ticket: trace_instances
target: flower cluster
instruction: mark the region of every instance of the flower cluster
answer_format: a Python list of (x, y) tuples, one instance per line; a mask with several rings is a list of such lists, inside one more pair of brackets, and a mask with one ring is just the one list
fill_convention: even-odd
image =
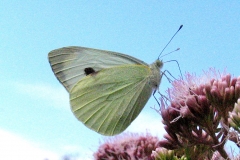
[(105, 143), (100, 146), (97, 152), (94, 153), (94, 158), (97, 160), (136, 160), (140, 159), (147, 160), (152, 160), (151, 156), (153, 149), (154, 151), (157, 147), (159, 140), (157, 137), (152, 136), (148, 133), (145, 135), (136, 134), (132, 133), (128, 133), (117, 136), (108, 138), (105, 142)]
[(239, 105), (235, 105), (234, 113), (231, 113), (229, 119), (229, 112), (233, 112), (234, 105), (240, 97), (240, 78), (231, 78), (231, 76), (225, 74), (221, 75), (211, 68), (210, 71), (205, 73), (205, 76), (198, 78), (194, 75), (186, 74), (186, 80), (177, 80), (172, 83), (173, 87), (168, 90), (168, 97), (162, 97), (160, 113), (161, 113), (167, 134), (163, 136), (166, 140), (160, 141), (160, 146), (171, 150), (184, 148), (186, 156), (192, 159), (207, 157), (207, 159), (211, 159), (212, 155), (216, 150), (224, 159), (229, 157), (224, 149), (224, 145), (229, 135), (230, 122), (232, 127), (238, 128), (239, 126), (240, 112)]

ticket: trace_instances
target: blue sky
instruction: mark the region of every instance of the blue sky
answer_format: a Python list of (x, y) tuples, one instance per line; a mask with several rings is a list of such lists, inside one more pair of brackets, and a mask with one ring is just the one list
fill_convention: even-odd
[[(78, 155), (80, 159), (91, 159), (91, 153), (95, 151), (103, 137), (87, 128), (74, 117), (70, 110), (68, 94), (54, 76), (47, 59), (48, 52), (54, 49), (66, 46), (81, 46), (114, 51), (130, 55), (149, 63), (154, 62), (165, 45), (181, 24), (185, 25), (165, 51), (166, 53), (180, 47), (181, 50), (165, 57), (164, 61), (175, 59), (179, 62), (182, 72), (192, 72), (199, 75), (210, 67), (214, 67), (222, 71), (226, 68), (229, 73), (239, 76), (240, 48), (240, 2), (236, 0), (230, 1), (210, 1), (206, 2), (198, 1), (120, 1), (57, 1), (53, 0), (47, 1), (13, 1), (1, 0), (0, 5), (0, 70), (1, 80), (0, 87), (1, 91), (0, 96), (0, 159), (40, 159), (47, 158), (54, 160), (66, 154), (73, 154)], [(127, 131), (143, 132), (148, 128), (151, 133), (161, 136), (164, 132), (161, 122), (161, 118), (151, 107), (158, 104), (151, 98), (138, 118), (133, 122)], [(178, 78), (179, 72), (176, 63), (168, 63), (163, 67), (169, 71)], [(159, 88), (163, 93), (170, 85), (164, 80)]]

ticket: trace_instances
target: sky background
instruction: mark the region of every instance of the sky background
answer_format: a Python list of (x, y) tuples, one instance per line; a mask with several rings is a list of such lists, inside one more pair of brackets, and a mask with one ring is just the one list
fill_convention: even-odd
[[(0, 0), (0, 75), (1, 79), (0, 88), (0, 159), (11, 160), (15, 159), (22, 160), (42, 160), (46, 157), (50, 160), (57, 160), (68, 154), (76, 155), (80, 159), (92, 159), (91, 155), (97, 148), (104, 137), (87, 128), (72, 115), (70, 108), (68, 94), (64, 88), (53, 75), (47, 57), (51, 50), (67, 46), (80, 46), (113, 51), (127, 54), (149, 63), (154, 62), (163, 48), (182, 23), (183, 27), (165, 51), (165, 54), (179, 47), (180, 51), (164, 57), (163, 61), (172, 60), (177, 60), (183, 73), (190, 72), (200, 75), (210, 67), (214, 67), (218, 70), (222, 71), (226, 68), (228, 72), (236, 76), (240, 75), (239, 65), (240, 59), (240, 1), (185, 1), (122, 1), (88, 1), (82, 0), (71, 1), (67, 0), (59, 1), (54, 0), (44, 1), (16, 1)], [(140, 115), (127, 130), (133, 132), (145, 132), (147, 128), (152, 134), (161, 137), (164, 132), (160, 115), (150, 107), (158, 106), (153, 96), (149, 101)], [(176, 63), (168, 63), (163, 67), (169, 71), (177, 78), (179, 73)], [(161, 84), (160, 90), (163, 94), (170, 85), (165, 79)]]

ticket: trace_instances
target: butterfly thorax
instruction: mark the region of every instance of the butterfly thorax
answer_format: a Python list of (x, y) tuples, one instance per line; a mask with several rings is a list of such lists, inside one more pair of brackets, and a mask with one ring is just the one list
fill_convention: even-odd
[(156, 60), (155, 62), (150, 65), (150, 68), (152, 73), (150, 77), (150, 83), (152, 87), (154, 90), (158, 88), (160, 84), (161, 78), (162, 75), (160, 70), (163, 66), (163, 62), (159, 60)]

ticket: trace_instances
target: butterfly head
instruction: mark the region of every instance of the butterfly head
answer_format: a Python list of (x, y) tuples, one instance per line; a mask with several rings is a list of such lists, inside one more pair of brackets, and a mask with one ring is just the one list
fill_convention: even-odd
[(162, 60), (156, 60), (155, 63), (154, 63), (157, 68), (161, 69), (163, 66), (163, 64)]

